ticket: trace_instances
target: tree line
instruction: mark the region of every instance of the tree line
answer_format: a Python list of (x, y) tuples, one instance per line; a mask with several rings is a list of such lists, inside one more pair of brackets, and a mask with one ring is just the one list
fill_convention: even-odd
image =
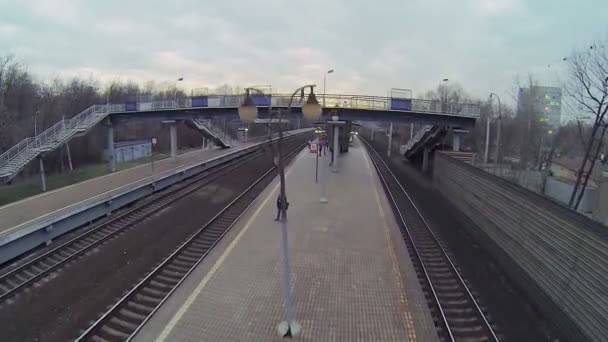
[[(104, 85), (93, 78), (76, 78), (66, 79), (56, 78), (47, 82), (38, 80), (28, 71), (27, 67), (13, 56), (9, 55), (0, 57), (0, 154), (23, 139), (34, 135), (35, 131), (39, 134), (64, 118), (70, 118), (93, 104), (118, 103), (144, 98), (151, 100), (172, 100), (175, 96), (180, 97), (189, 96), (174, 83), (158, 83), (150, 81), (140, 85), (134, 82), (116, 80)], [(82, 137), (76, 138), (69, 143), (72, 160), (75, 167), (102, 161), (102, 151), (107, 148), (104, 127), (99, 125)], [(158, 122), (136, 121), (118, 125), (115, 129), (115, 141), (157, 138), (158, 144), (154, 149), (161, 152), (169, 150), (169, 129)], [(198, 147), (202, 144), (202, 135), (181, 123), (178, 126), (178, 142), (181, 148)], [(51, 173), (66, 170), (65, 151), (61, 148), (45, 157), (45, 168)], [(241, 88), (222, 85), (211, 92), (231, 94), (239, 92)], [(20, 177), (25, 177), (36, 172), (36, 165), (29, 165)], [(229, 134), (236, 137), (236, 127), (230, 127)]]
[[(467, 144), (480, 155), (485, 150), (486, 124), (490, 119), (490, 146), (495, 143), (497, 125), (501, 125), (501, 135), (498, 153), (491, 153), (489, 160), (498, 163), (511, 163), (522, 169), (548, 170), (553, 160), (558, 156), (583, 157), (577, 169), (575, 182), (568, 205), (573, 209), (577, 209), (582, 199), (586, 187), (598, 163), (606, 163), (608, 154), (606, 147), (608, 121), (608, 48), (605, 41), (592, 43), (588, 48), (576, 50), (568, 57), (562, 59), (568, 63), (568, 80), (562, 86), (562, 118), (566, 115), (575, 118), (556, 127), (548, 125), (538, 105), (539, 98), (544, 95), (538, 92), (538, 82), (530, 75), (525, 85), (516, 80), (516, 91), (512, 94), (508, 94), (516, 104), (514, 107), (502, 103), (500, 121), (498, 117), (496, 103), (489, 97), (482, 100), (473, 98), (458, 83), (443, 83), (434, 90), (428, 91), (425, 98), (440, 102), (444, 108), (449, 104), (462, 103), (478, 103), (480, 107), (480, 117), (472, 133), (467, 138)], [(526, 88), (525, 97), (519, 94), (522, 88)]]
[[(597, 161), (606, 161), (600, 156), (605, 155), (608, 102), (608, 49), (605, 42), (594, 43), (587, 49), (573, 51), (572, 56), (563, 59), (569, 63), (568, 82), (563, 85), (562, 114), (569, 114), (578, 118), (558, 127), (551, 127), (542, 120), (543, 114), (536, 104), (540, 95), (533, 92), (538, 83), (531, 75), (524, 83), (516, 81), (516, 91), (508, 95), (517, 105), (509, 106), (507, 96), (503, 98), (499, 121), (497, 104), (492, 98), (478, 99), (473, 97), (458, 83), (444, 82), (435, 89), (427, 92), (424, 97), (439, 102), (442, 108), (459, 103), (476, 103), (480, 105), (480, 117), (472, 133), (467, 137), (464, 145), (471, 147), (473, 151), (481, 152), (485, 150), (486, 122), (490, 120), (490, 136), (495, 138), (499, 123), (501, 128), (501, 138), (498, 148), (491, 148), (490, 161), (498, 163), (510, 162), (522, 169), (546, 169), (557, 156), (583, 156), (569, 205), (573, 208), (577, 207)], [(93, 78), (56, 79), (46, 82), (36, 80), (23, 64), (10, 55), (0, 58), (0, 151), (4, 151), (26, 137), (33, 136), (35, 130), (39, 133), (64, 117), (69, 118), (95, 103), (118, 103), (135, 100), (142, 97), (152, 100), (161, 100), (187, 96), (175, 83), (159, 83), (149, 81), (142, 85), (128, 81), (114, 81), (103, 86)], [(167, 150), (169, 145), (168, 128), (156, 122), (128, 122), (117, 127), (115, 131), (115, 141), (157, 137), (160, 150)], [(70, 145), (73, 159), (75, 165), (99, 162), (106, 143), (102, 126), (96, 128)], [(193, 147), (201, 144), (201, 135), (181, 124), (178, 128), (180, 146)], [(51, 172), (64, 170), (63, 150), (59, 149), (46, 159)], [(221, 94), (241, 94), (244, 88), (237, 86), (222, 85), (210, 92)], [(264, 134), (264, 130), (258, 127), (251, 127), (250, 134)], [(407, 127), (398, 130), (402, 137), (408, 136)], [(523, 88), (529, 89), (525, 96), (519, 96), (519, 92)], [(497, 144), (492, 138), (489, 145)]]

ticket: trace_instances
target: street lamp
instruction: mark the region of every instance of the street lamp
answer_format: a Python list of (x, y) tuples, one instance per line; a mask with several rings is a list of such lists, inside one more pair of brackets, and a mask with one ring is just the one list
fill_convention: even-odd
[(254, 122), (257, 117), (258, 112), (257, 107), (254, 102), (250, 95), (250, 90), (253, 88), (245, 88), (245, 97), (244, 101), (241, 105), (238, 110), (239, 116), (242, 122), (249, 124)]
[(40, 112), (38, 109), (35, 113), (34, 118), (34, 137), (38, 136), (37, 135), (37, 118), (40, 113)]
[[(248, 117), (244, 119), (242, 115), (240, 120), (250, 123), (254, 122), (257, 115), (257, 107), (254, 102), (250, 95), (253, 92), (257, 93), (262, 95), (268, 99), (268, 137), (270, 142), (272, 135), (271, 125), (272, 123), (272, 89), (270, 85), (268, 85), (263, 87), (269, 88), (269, 92), (267, 96), (260, 88), (254, 87), (249, 87), (245, 88), (246, 96), (245, 101), (247, 104), (244, 103), (240, 106), (246, 105), (246, 108), (242, 109), (244, 110), (243, 114)], [(239, 114), (241, 113), (241, 109), (239, 107)], [(246, 112), (249, 111), (249, 113)]]
[(175, 88), (174, 101), (176, 109), (178, 107), (177, 102), (177, 94), (178, 90), (177, 86), (177, 82), (180, 82), (184, 80), (184, 78), (183, 77), (179, 77), (176, 81)]
[[(442, 87), (443, 84), (449, 82), (449, 78), (443, 78), (440, 82), (437, 89), (437, 97), (440, 105), (439, 112), (447, 112), (448, 107), (447, 100), (448, 98), (447, 89)], [(446, 89), (445, 99), (442, 95), (442, 89)]]
[(36, 146), (38, 145), (37, 132), (37, 118), (40, 113), (40, 110), (38, 110), (35, 112), (34, 119), (34, 145)]
[(330, 74), (334, 72), (334, 69), (329, 69), (324, 75), (323, 93), (323, 107), (325, 107), (325, 103), (326, 87), (326, 78), (327, 74)]
[[(494, 97), (493, 96), (497, 98), (498, 102), (498, 108), (497, 129), (496, 140), (495, 153), (495, 161), (498, 165), (499, 161), (499, 148), (501, 133), (501, 102), (500, 97), (496, 94), (492, 92), (490, 94), (490, 98)], [(486, 148), (487, 150), (488, 142), (488, 138), (486, 138)], [(486, 131), (489, 132), (489, 129)]]
[[(285, 321), (281, 322), (277, 327), (278, 332), (284, 337), (291, 337), (300, 334), (301, 327), (293, 318), (294, 314), (291, 289), (290, 284), (290, 267), (288, 246), (287, 225), (286, 216), (287, 202), (284, 165), (282, 149), (283, 130), (280, 124), (282, 121), (283, 111), (279, 110), (279, 119), (278, 142), (277, 146), (278, 154), (278, 168), (280, 179), (280, 194), (279, 196), (281, 205), (280, 209), (281, 215), (281, 243), (283, 259), (283, 290), (285, 309)], [(305, 85), (295, 90), (291, 96), (288, 103), (286, 115), (290, 116), (292, 103), (297, 93), (303, 98), (305, 89), (310, 89), (310, 93), (305, 105), (301, 106), (304, 117), (312, 121), (318, 119), (322, 113), (322, 109), (316, 99), (314, 92), (315, 85)], [(249, 123), (254, 121), (257, 114), (257, 108), (250, 95), (249, 89), (246, 89), (246, 95), (243, 103), (239, 108), (239, 115), (244, 122)]]

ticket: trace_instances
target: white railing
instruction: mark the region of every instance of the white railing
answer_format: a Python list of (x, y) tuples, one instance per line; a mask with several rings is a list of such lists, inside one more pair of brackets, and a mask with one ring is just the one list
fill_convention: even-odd
[(419, 129), (413, 137), (409, 139), (408, 143), (400, 147), (400, 152), (402, 155), (404, 154), (412, 148), (416, 143), (420, 141), (425, 134), (430, 131), (433, 127), (432, 125), (426, 125)]
[[(369, 110), (387, 110), (407, 112), (420, 112), (432, 114), (438, 114), (477, 118), (480, 112), (480, 106), (476, 104), (451, 103), (445, 104), (438, 101), (415, 99), (399, 99), (388, 97), (357, 95), (329, 94), (324, 95), (318, 94), (316, 98), (327, 108), (345, 108)], [(80, 130), (85, 130), (97, 123), (107, 114), (127, 112), (127, 106), (123, 104), (113, 104), (93, 105), (70, 119), (62, 120), (35, 137), (26, 138), (0, 155), (0, 167), (7, 164), (10, 160), (21, 154), (26, 150), (42, 146), (52, 148)], [(185, 108), (192, 108), (192, 98), (179, 98), (167, 100), (140, 102), (135, 103), (134, 111), (169, 110), (175, 110)], [(237, 108), (244, 101), (244, 95), (208, 95), (206, 108)], [(274, 94), (266, 97), (271, 97), (271, 105), (277, 107), (287, 107), (291, 95), (279, 94)], [(391, 102), (399, 100), (409, 100), (411, 104), (410, 110), (402, 109), (391, 109)], [(292, 103), (292, 107), (299, 107), (304, 103), (304, 99), (297, 99)]]
[(31, 147), (34, 142), (34, 138), (29, 137), (24, 139), (20, 142), (6, 151), (0, 155), (0, 167), (1, 167), (8, 163), (12, 159)]
[(224, 132), (217, 127), (212, 124), (211, 120), (198, 118), (194, 118), (193, 122), (197, 127), (198, 129), (206, 131), (210, 135), (216, 139), (220, 140), (225, 146), (231, 145), (231, 138), (227, 136), (225, 138), (223, 135)]
[[(440, 114), (470, 117), (479, 117), (481, 107), (477, 104), (453, 103), (442, 103), (438, 101), (415, 99), (399, 99), (387, 97), (358, 95), (349, 95), (329, 94), (327, 95), (317, 95), (317, 98), (325, 108), (345, 108), (369, 110), (390, 110), (408, 112), (421, 112), (433, 114)], [(139, 102), (136, 107), (137, 111), (144, 111), (169, 109), (192, 108), (192, 98), (180, 98), (176, 100), (166, 100)], [(237, 108), (244, 101), (244, 95), (208, 95), (206, 108)], [(290, 99), (290, 95), (280, 94), (274, 94), (270, 96), (272, 106), (279, 107), (286, 107)], [(409, 100), (411, 104), (411, 110), (399, 109), (391, 109), (391, 101), (396, 101), (398, 100)], [(125, 112), (125, 105), (111, 105), (110, 112)], [(295, 99), (292, 103), (292, 107), (299, 107), (305, 102)]]
[(26, 138), (19, 143), (0, 155), (0, 167), (6, 165), (11, 160), (26, 152), (28, 150), (35, 151), (30, 158), (36, 155), (41, 147), (53, 149), (74, 134), (80, 129), (87, 129), (94, 125), (106, 115), (99, 116), (94, 114), (107, 114), (112, 111), (118, 112), (124, 110), (124, 105), (92, 105), (70, 119), (63, 119), (36, 136)]

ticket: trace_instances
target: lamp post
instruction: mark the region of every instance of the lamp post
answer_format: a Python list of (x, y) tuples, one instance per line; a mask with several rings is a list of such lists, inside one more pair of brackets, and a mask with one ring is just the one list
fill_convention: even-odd
[[(294, 319), (294, 313), (290, 283), (290, 267), (286, 213), (287, 205), (286, 187), (282, 146), (283, 134), (283, 129), (280, 123), (282, 123), (283, 111), (279, 111), (279, 124), (277, 150), (278, 150), (278, 168), (280, 180), (280, 193), (279, 197), (281, 205), (280, 209), (281, 215), (281, 246), (283, 262), (283, 292), (285, 308), (285, 321), (280, 322), (277, 328), (282, 337), (291, 337), (296, 336), (301, 332), (301, 327)], [(303, 116), (311, 121), (319, 118), (322, 112), (322, 108), (319, 104), (314, 93), (314, 89), (315, 85), (305, 85), (295, 90), (291, 96), (288, 103), (286, 115), (290, 116), (292, 102), (298, 93), (303, 100), (305, 90), (310, 88), (310, 93), (306, 102), (302, 107)], [(257, 108), (250, 95), (250, 91), (246, 88), (246, 95), (243, 103), (239, 108), (239, 115), (244, 123), (250, 123), (254, 121), (257, 116)]]
[(37, 137), (37, 118), (40, 113), (40, 112), (38, 109), (35, 113), (34, 118), (34, 137)]
[(498, 110), (497, 125), (496, 142), (494, 154), (495, 158), (495, 163), (499, 164), (499, 151), (501, 132), (501, 102), (500, 97), (496, 94), (492, 92), (491, 94), (490, 92), (490, 98), (494, 97), (493, 96), (497, 98), (498, 102)]
[(178, 90), (177, 86), (177, 82), (180, 82), (184, 80), (184, 78), (183, 77), (179, 77), (176, 81), (175, 86), (174, 101), (176, 109), (178, 107), (177, 100), (177, 94)]
[(326, 78), (327, 74), (330, 74), (334, 72), (334, 70), (333, 69), (329, 69), (324, 75), (323, 93), (323, 107), (325, 107), (326, 103), (325, 104), (326, 86)]
[(485, 140), (484, 159), (484, 164), (488, 164), (489, 145), (490, 133), (490, 115), (488, 114), (486, 121), (486, 129)]
[[(253, 101), (250, 96), (250, 93), (253, 92), (260, 94), (267, 98), (269, 102), (268, 107), (268, 136), (269, 142), (272, 138), (272, 132), (271, 128), (272, 122), (272, 89), (269, 85), (268, 87), (270, 87), (270, 96), (265, 94), (262, 90), (255, 87), (249, 87), (245, 88), (245, 93), (246, 99), (249, 97), (252, 103), (255, 105)], [(256, 116), (257, 118), (257, 107), (254, 118), (254, 121)], [(240, 112), (240, 107), (239, 109), (239, 114)]]
[[(447, 112), (447, 101), (448, 95), (446, 94), (445, 98), (446, 102), (444, 102), (444, 97), (442, 97), (442, 85), (445, 83), (449, 82), (449, 78), (443, 78), (439, 83), (437, 90), (437, 95), (440, 107), (438, 112)], [(447, 88), (446, 91), (447, 93)]]

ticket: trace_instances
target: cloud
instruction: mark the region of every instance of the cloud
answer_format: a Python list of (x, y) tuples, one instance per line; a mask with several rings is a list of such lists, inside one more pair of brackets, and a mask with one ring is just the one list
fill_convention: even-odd
[(607, 29), (596, 27), (608, 5), (603, 0), (583, 4), (558, 6), (548, 0), (529, 1), (519, 0), (414, 0), (410, 1), (386, 0), (381, 5), (363, 0), (311, 0), (303, 4), (276, 0), (270, 0), (263, 3), (240, 0), (219, 2), (188, 0), (169, 2), (158, 0), (138, 1), (106, 0), (102, 2), (67, 0), (31, 0), (23, 3), (9, 0), (0, 0), (0, 51), (12, 52), (43, 78), (55, 76), (93, 76), (102, 81), (117, 79), (169, 81), (184, 76), (183, 87), (210, 87), (225, 83), (236, 85), (272, 84), (273, 88), (286, 92), (305, 83), (316, 83), (321, 88), (325, 71), (332, 68), (337, 71), (328, 76), (328, 91), (382, 95), (390, 88), (410, 88), (417, 96), (436, 86), (443, 77), (459, 83), (477, 96), (485, 97), (488, 91), (503, 92), (512, 87), (514, 77), (534, 70), (544, 82), (555, 79), (554, 74), (543, 72), (548, 64), (568, 53), (571, 48)]
[(495, 15), (509, 13), (513, 12), (522, 11), (525, 7), (521, 0), (470, 0), (470, 6), (473, 12), (484, 15)]

